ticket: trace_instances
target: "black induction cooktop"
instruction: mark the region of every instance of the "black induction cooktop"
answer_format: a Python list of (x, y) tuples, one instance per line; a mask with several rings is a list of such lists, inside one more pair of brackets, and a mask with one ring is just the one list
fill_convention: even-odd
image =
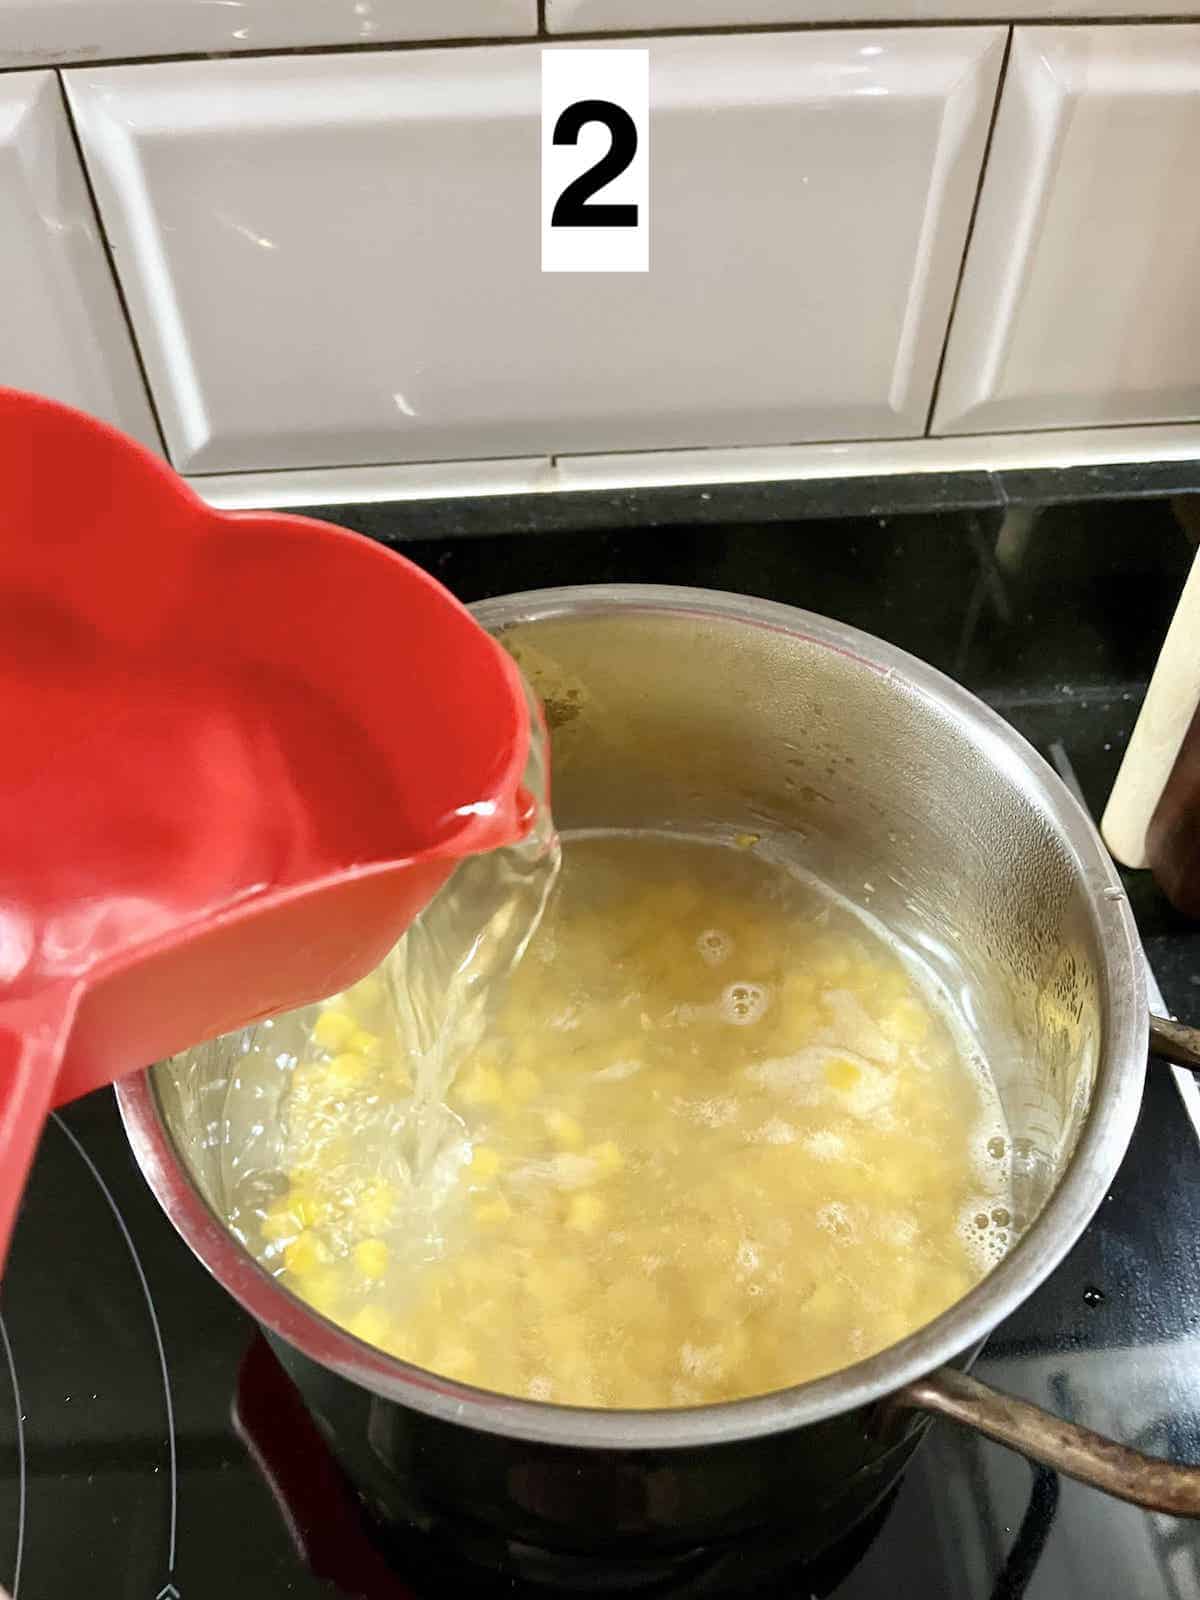
[[(269, 1600), (394, 1600), (446, 1593), (523, 1593), (513, 1580), (462, 1568), (452, 1545), (409, 1530), (369, 1528), (289, 1383), (248, 1319), (190, 1256), (152, 1200), (130, 1158), (110, 1092), (98, 1093), (54, 1116), (44, 1136), (0, 1293), (0, 1577), (20, 1600), (200, 1600), (230, 1596)], [(465, 599), (563, 583), (644, 580), (757, 593), (840, 618), (919, 654), (966, 683), (1025, 733), (1098, 811), (1115, 772), (1194, 547), (1187, 506), (1148, 502), (785, 524), (441, 538), (402, 546)], [(642, 1592), (660, 1595), (770, 1594), (855, 1600), (953, 1596), (968, 1600), (1200, 1600), (1200, 1525), (1139, 1513), (945, 1424), (937, 1423), (896, 1493), (820, 1562), (796, 1568), (770, 1540), (732, 1550), (691, 1552)], [(1093, 1224), (1057, 1273), (989, 1340), (978, 1371), (996, 1384), (1152, 1452), (1200, 1462), (1200, 1094), (1189, 1078), (1154, 1063), (1131, 1152)], [(1152, 968), (1171, 1009), (1200, 1018), (1200, 928), (1176, 917), (1142, 874), (1128, 883)], [(638, 1592), (637, 1578), (598, 1571), (575, 1592)], [(370, 531), (389, 537), (388, 511), (375, 507)]]

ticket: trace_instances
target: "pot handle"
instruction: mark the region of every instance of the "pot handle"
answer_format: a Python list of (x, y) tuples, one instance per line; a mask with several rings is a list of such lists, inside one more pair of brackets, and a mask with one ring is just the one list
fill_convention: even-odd
[(1200, 1029), (1150, 1014), (1150, 1053), (1176, 1065), (1200, 1072)]
[(1200, 1466), (1178, 1465), (1142, 1453), (1077, 1424), (1061, 1419), (1033, 1404), (994, 1389), (952, 1367), (943, 1367), (902, 1387), (884, 1402), (885, 1416), (896, 1411), (927, 1411), (952, 1419), (1056, 1471), (1141, 1508), (1180, 1517), (1200, 1518)]

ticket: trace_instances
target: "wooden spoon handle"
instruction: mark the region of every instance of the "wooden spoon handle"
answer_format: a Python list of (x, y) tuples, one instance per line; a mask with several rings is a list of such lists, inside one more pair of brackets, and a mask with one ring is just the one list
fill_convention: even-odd
[(1147, 828), (1171, 772), (1200, 697), (1200, 556), (1198, 552), (1182, 593), (1101, 822), (1102, 835), (1116, 859), (1132, 869), (1148, 866), (1146, 840)]

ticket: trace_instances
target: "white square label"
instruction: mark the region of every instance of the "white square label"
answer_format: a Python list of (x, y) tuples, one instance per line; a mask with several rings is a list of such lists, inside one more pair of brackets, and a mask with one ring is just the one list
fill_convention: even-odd
[(643, 272), (648, 270), (649, 116), (649, 51), (643, 48), (551, 48), (542, 51), (542, 271)]

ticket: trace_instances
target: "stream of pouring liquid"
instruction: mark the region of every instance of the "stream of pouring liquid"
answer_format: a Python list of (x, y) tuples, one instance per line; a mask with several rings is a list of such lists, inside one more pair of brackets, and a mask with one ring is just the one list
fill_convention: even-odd
[(459, 1064), (480, 1041), (503, 987), (537, 931), (560, 870), (561, 849), (549, 802), (549, 749), (540, 706), (527, 684), (532, 740), (523, 784), (535, 803), (532, 830), (519, 843), (486, 852), (463, 861), (438, 896), (412, 924), (387, 959), (382, 973), (386, 979), (392, 1038), (388, 1042), (407, 1062), (413, 1088), (409, 1164), (416, 1183), (427, 1180), (442, 1153), (462, 1143), (461, 1123), (445, 1103)]
[[(327, 1138), (343, 1148), (337, 1163), (346, 1197), (377, 1175), (401, 1182), (418, 1212), (435, 1219), (439, 1196), (452, 1187), (467, 1147), (466, 1130), (446, 1102), (456, 1071), (486, 1030), (507, 982), (539, 925), (559, 872), (560, 848), (549, 805), (548, 743), (537, 700), (526, 687), (531, 713), (531, 746), (523, 783), (534, 804), (534, 824), (523, 841), (464, 860), (434, 901), (417, 917), (376, 974), (383, 996), (369, 1007), (381, 1057), (412, 1087), (395, 1111), (365, 1095), (331, 1102), (324, 1113)], [(323, 1050), (314, 1033), (322, 1008), (309, 1006), (176, 1059), (175, 1069), (184, 1139), (211, 1146), (207, 1130), (218, 1129), (209, 1194), (236, 1233), (254, 1244), (263, 1205), (286, 1183), (297, 1158), (291, 1143), (291, 1104), (309, 1063), (319, 1060)]]

